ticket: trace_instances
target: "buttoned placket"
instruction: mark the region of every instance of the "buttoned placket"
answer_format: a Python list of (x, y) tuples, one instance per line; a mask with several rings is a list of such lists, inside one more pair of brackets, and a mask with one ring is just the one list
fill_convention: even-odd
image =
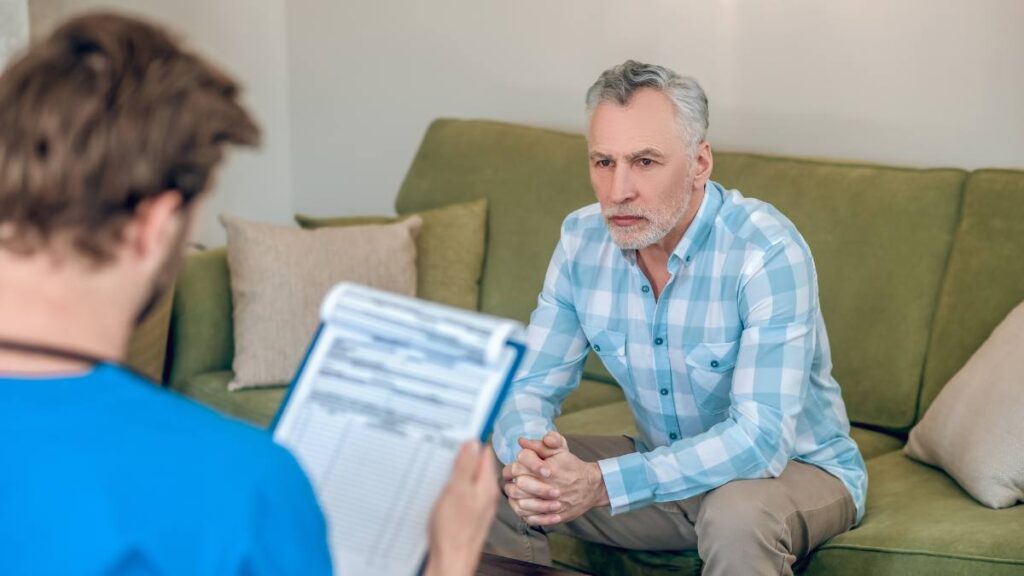
[(649, 280), (639, 267), (637, 260), (633, 257), (631, 267), (635, 278), (639, 283), (647, 324), (651, 327), (648, 337), (653, 359), (654, 382), (658, 394), (660, 410), (663, 420), (663, 429), (668, 442), (678, 440), (681, 436), (673, 391), (673, 375), (670, 362), (669, 347), (670, 343), (667, 332), (668, 296), (671, 292), (681, 267), (680, 257), (674, 254), (670, 257), (669, 266), (670, 277), (661, 291), (660, 299), (655, 297)]

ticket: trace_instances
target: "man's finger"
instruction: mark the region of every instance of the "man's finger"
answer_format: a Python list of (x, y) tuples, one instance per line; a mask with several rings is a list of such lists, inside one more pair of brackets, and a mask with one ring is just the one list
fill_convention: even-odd
[(517, 461), (528, 469), (533, 474), (543, 478), (549, 478), (551, 474), (551, 468), (545, 465), (544, 461), (532, 450), (522, 449), (517, 457)]
[(557, 499), (560, 495), (560, 491), (554, 487), (533, 476), (517, 476), (514, 484), (518, 489), (532, 497), (536, 497), (550, 499)]
[(543, 441), (543, 439), (536, 440), (532, 440), (524, 438), (520, 438), (518, 442), (521, 447), (525, 449), (531, 450), (544, 459), (549, 458), (560, 452), (562, 450), (554, 450), (548, 447)]
[(529, 524), (535, 526), (549, 526), (561, 523), (562, 520), (560, 514), (541, 514), (537, 515), (531, 515), (525, 516), (519, 515)]
[(521, 463), (518, 461), (513, 461), (509, 466), (513, 481), (517, 482), (519, 477), (526, 476), (534, 476), (533, 472)]
[[(515, 499), (537, 498), (539, 496), (525, 492), (515, 484), (508, 483), (503, 486), (504, 493), (510, 498)], [(553, 498), (545, 498), (550, 500)]]
[(567, 441), (561, 434), (556, 431), (551, 431), (546, 434), (542, 440), (542, 442), (546, 447), (554, 450), (567, 449)]
[(527, 517), (531, 515), (531, 513), (525, 512), (519, 507), (518, 500), (509, 499), (509, 504), (515, 514), (521, 518), (525, 519)]
[(517, 501), (519, 508), (531, 514), (550, 514), (560, 512), (564, 506), (560, 501), (554, 500), (549, 500), (534, 498), (524, 498)]
[(519, 499), (532, 497), (521, 490), (514, 484), (510, 483), (506, 483), (503, 487), (503, 490), (506, 496), (511, 499)]

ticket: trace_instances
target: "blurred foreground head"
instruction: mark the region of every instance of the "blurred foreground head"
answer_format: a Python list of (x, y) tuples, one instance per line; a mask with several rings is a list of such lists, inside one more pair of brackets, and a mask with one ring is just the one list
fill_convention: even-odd
[(0, 78), (0, 254), (6, 262), (44, 258), (98, 273), (109, 267), (128, 266), (136, 273), (124, 276), (125, 282), (144, 281), (152, 293), (170, 281), (189, 231), (196, 201), (208, 189), (227, 144), (251, 146), (258, 143), (259, 129), (239, 101), (236, 81), (199, 56), (183, 48), (170, 34), (153, 24), (117, 14), (90, 14), (68, 21), (10, 63)]

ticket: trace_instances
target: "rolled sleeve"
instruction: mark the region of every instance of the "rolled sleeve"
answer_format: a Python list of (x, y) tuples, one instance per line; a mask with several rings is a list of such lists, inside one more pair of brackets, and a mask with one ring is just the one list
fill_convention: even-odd
[(514, 460), (521, 449), (517, 442), (520, 437), (539, 439), (554, 428), (554, 420), (560, 413), (562, 402), (579, 384), (588, 348), (588, 342), (582, 329), (572, 299), (572, 284), (570, 264), (566, 247), (566, 231), (563, 226), (563, 236), (555, 250), (549, 265), (543, 289), (538, 299), (538, 305), (532, 315), (527, 332), (527, 352), (520, 370), (512, 384), (509, 396), (498, 416), (492, 441), (497, 456), (505, 465)]

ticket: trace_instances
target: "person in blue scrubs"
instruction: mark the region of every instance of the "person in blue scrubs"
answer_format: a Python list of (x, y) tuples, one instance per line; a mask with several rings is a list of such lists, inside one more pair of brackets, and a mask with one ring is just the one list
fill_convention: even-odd
[[(172, 281), (191, 229), (226, 145), (255, 146), (260, 131), (238, 99), (239, 87), (228, 76), (151, 24), (113, 14), (94, 14), (69, 21), (11, 63), (0, 77), (0, 574), (318, 575), (332, 572), (324, 520), (308, 480), (290, 453), (273, 443), (268, 433), (223, 416), (151, 383), (119, 365), (134, 325)], [(466, 445), (457, 460), (451, 480), (432, 517), (429, 574), (467, 575), (472, 573), (495, 508), (498, 488), (494, 467), (479, 445)]]

